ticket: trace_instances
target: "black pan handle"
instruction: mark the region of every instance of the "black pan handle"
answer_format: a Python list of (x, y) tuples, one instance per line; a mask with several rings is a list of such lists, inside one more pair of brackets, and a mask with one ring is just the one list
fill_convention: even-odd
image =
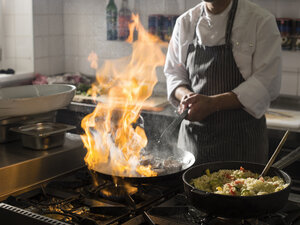
[(213, 193), (202, 191), (196, 188), (192, 188), (194, 189), (191, 189), (191, 192), (198, 195), (207, 196), (211, 195)]
[(274, 167), (279, 168), (277, 169), (282, 169), (290, 165), (299, 159), (300, 159), (300, 146), (287, 155), (272, 165)]

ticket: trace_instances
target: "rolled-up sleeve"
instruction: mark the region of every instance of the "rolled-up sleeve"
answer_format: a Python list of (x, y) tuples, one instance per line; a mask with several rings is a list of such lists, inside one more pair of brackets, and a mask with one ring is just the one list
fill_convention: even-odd
[(175, 98), (174, 93), (177, 87), (185, 85), (190, 85), (190, 81), (189, 80), (187, 71), (186, 71), (182, 57), (182, 47), (180, 44), (180, 24), (177, 22), (174, 28), (172, 37), (169, 44), (164, 69), (164, 73), (166, 77), (168, 99), (172, 105), (176, 106), (175, 107), (179, 105), (179, 101)]
[(263, 20), (257, 28), (256, 43), (255, 50), (252, 57), (252, 74), (242, 83), (236, 88), (233, 91), (237, 96), (246, 111), (255, 117), (258, 118), (262, 117), (268, 108), (271, 101), (275, 99), (279, 95), (281, 84), (281, 70), (282, 66), (281, 45), (281, 38), (274, 16), (269, 16)]

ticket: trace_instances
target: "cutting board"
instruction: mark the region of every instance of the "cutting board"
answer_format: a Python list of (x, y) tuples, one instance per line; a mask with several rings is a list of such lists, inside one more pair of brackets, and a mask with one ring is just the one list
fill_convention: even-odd
[[(167, 98), (165, 97), (149, 97), (145, 102), (141, 103), (142, 105), (142, 110), (153, 111), (162, 111), (166, 105), (167, 106), (169, 104)], [(79, 95), (75, 95), (73, 99), (73, 101), (78, 102), (94, 103), (97, 102), (108, 103), (108, 96), (106, 95), (102, 95), (98, 97), (96, 97), (96, 99), (90, 96)]]
[(285, 110), (281, 109), (276, 109), (273, 108), (269, 109), (265, 115), (266, 115), (267, 125), (269, 127), (275, 127), (284, 129), (299, 130), (300, 132), (300, 111)]

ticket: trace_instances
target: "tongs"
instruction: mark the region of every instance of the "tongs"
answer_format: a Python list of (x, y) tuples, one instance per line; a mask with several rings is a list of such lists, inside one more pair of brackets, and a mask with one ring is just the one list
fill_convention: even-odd
[(184, 110), (178, 117), (174, 119), (171, 123), (162, 133), (157, 141), (158, 144), (160, 144), (163, 139), (169, 137), (170, 137), (171, 134), (172, 136), (175, 130), (185, 117), (187, 116), (189, 108), (188, 110), (188, 108)]

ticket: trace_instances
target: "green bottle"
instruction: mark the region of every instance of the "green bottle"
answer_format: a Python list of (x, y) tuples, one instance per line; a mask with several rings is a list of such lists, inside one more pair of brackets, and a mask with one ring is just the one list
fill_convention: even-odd
[(107, 40), (116, 40), (118, 39), (117, 24), (117, 14), (118, 14), (116, 5), (114, 1), (115, 0), (109, 0), (109, 2), (106, 8), (106, 13), (107, 31)]
[(129, 34), (129, 26), (128, 28), (131, 18), (131, 12), (128, 7), (128, 0), (122, 0), (122, 6), (119, 12), (118, 19), (118, 32), (119, 40), (125, 40), (128, 38)]

